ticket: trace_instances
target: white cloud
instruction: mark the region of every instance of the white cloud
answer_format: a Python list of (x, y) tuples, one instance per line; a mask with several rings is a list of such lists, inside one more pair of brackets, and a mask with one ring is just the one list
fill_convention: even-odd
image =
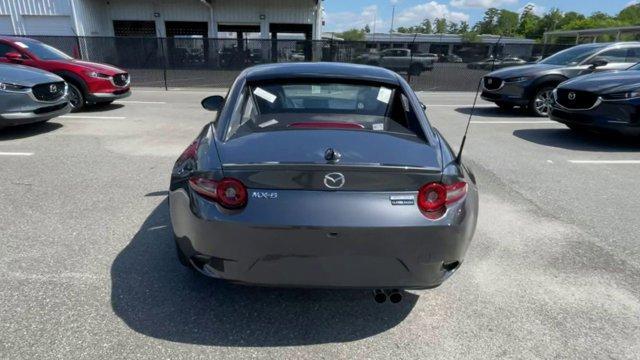
[(437, 18), (444, 18), (451, 22), (469, 21), (469, 15), (465, 13), (452, 11), (445, 4), (441, 4), (435, 1), (432, 1), (420, 4), (404, 10), (397, 15), (394, 27), (401, 26), (408, 26), (417, 25), (425, 19), (433, 20)]
[[(387, 32), (389, 29), (389, 24), (381, 18), (377, 5), (372, 5), (362, 8), (361, 13), (355, 12), (336, 12), (338, 13), (327, 12), (325, 16), (326, 24), (326, 30), (339, 32), (355, 28), (359, 29), (363, 28), (368, 24), (372, 31), (375, 28), (376, 32)], [(374, 17), (375, 19), (375, 27), (374, 25)]]
[(626, 5), (625, 8), (630, 6), (639, 4), (640, 2), (637, 0), (631, 0), (633, 1), (629, 1)]
[(390, 0), (390, 4), (393, 5), (395, 5), (400, 1), (396, 0)]
[(524, 10), (524, 8), (528, 6), (532, 6), (532, 11), (534, 15), (541, 16), (546, 12), (546, 7), (535, 4), (536, 3), (531, 3), (528, 3), (524, 6), (519, 9), (518, 12), (521, 15)]
[(483, 8), (500, 7), (507, 4), (513, 4), (518, 2), (518, 0), (451, 0), (450, 3), (451, 6), (459, 8)]

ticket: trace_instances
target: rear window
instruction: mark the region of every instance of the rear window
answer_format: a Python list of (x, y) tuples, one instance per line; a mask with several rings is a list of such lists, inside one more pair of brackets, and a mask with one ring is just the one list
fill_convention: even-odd
[(236, 105), (225, 138), (230, 139), (258, 132), (325, 129), (361, 131), (388, 132), (409, 136), (424, 138), (420, 125), (409, 103), (408, 98), (399, 89), (386, 85), (370, 84), (295, 82), (293, 83), (268, 83), (250, 84), (245, 88)]

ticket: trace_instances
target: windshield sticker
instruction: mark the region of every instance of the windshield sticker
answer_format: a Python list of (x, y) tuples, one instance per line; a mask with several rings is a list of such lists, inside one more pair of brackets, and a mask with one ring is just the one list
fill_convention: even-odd
[(311, 93), (314, 94), (320, 94), (322, 89), (321, 86), (316, 85), (312, 85), (311, 88)]
[(16, 45), (24, 49), (28, 49), (28, 46), (22, 42), (15, 42)]
[(377, 99), (377, 100), (386, 104), (388, 104), (391, 96), (392, 90), (388, 88), (382, 87), (381, 87), (378, 94)]
[(271, 120), (264, 122), (258, 125), (261, 128), (263, 128), (277, 124), (278, 124), (278, 121), (274, 119), (271, 119)]
[(372, 126), (373, 130), (376, 131), (383, 131), (384, 129), (384, 124), (380, 123), (374, 123)]
[(253, 94), (271, 103), (274, 103), (277, 98), (277, 96), (259, 87), (256, 87)]

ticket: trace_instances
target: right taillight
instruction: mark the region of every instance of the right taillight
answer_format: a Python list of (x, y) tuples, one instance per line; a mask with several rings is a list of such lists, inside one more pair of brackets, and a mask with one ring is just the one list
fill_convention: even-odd
[(448, 186), (438, 182), (434, 182), (423, 185), (419, 190), (417, 202), (419, 208), (426, 217), (430, 219), (437, 219), (443, 216), (446, 212), (446, 205), (456, 202), (465, 197), (467, 190), (467, 182), (457, 182)]
[(233, 178), (224, 178), (218, 181), (212, 179), (199, 176), (192, 176), (189, 180), (190, 187), (197, 193), (210, 200), (218, 203), (223, 207), (230, 209), (238, 209), (246, 206), (248, 197), (246, 188), (241, 181)]

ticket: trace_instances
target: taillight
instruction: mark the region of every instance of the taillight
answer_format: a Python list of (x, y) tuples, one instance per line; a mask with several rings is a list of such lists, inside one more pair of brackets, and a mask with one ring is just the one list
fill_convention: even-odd
[(457, 182), (450, 185), (446, 185), (437, 182), (434, 182), (423, 185), (419, 190), (417, 203), (419, 208), (428, 219), (437, 219), (443, 216), (446, 211), (446, 205), (456, 202), (463, 198), (467, 192), (467, 186), (466, 182)]
[(225, 178), (219, 181), (198, 176), (194, 176), (189, 179), (189, 186), (197, 193), (212, 201), (216, 202), (225, 208), (234, 209), (242, 208), (246, 205), (248, 197), (246, 188), (239, 180), (231, 178)]

